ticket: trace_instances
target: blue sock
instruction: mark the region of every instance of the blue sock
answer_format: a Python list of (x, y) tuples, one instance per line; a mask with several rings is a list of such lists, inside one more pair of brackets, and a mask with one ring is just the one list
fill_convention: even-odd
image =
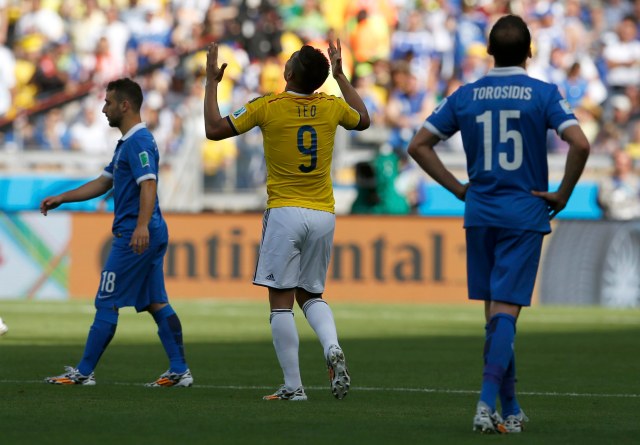
[(515, 353), (514, 353), (504, 376), (499, 393), (501, 403), (503, 419), (511, 415), (517, 415), (520, 411), (520, 407), (516, 398), (515, 387), (516, 380)]
[(513, 356), (513, 344), (515, 336), (515, 318), (508, 314), (502, 313), (498, 313), (491, 318), (486, 328), (486, 337), (484, 353), (484, 363), (482, 387), (480, 396), (480, 400), (490, 407), (491, 411), (495, 410), (497, 397), (506, 371)]
[(158, 326), (158, 334), (170, 362), (170, 371), (180, 374), (184, 372), (188, 369), (184, 356), (183, 337), (181, 323), (176, 313), (170, 305), (166, 306), (152, 314), (152, 315)]
[(99, 308), (96, 312), (95, 318), (88, 335), (83, 356), (77, 367), (78, 371), (83, 375), (88, 375), (93, 372), (99, 360), (115, 334), (118, 320), (118, 312), (110, 309)]

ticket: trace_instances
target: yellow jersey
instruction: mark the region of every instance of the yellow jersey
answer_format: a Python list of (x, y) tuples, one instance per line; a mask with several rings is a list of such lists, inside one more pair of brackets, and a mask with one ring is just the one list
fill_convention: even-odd
[(360, 114), (348, 105), (344, 99), (323, 93), (304, 95), (288, 92), (262, 96), (251, 101), (228, 116), (229, 122), (238, 134), (244, 133), (257, 125), (262, 130), (267, 173), (267, 208), (287, 207), (292, 206), (331, 212), (335, 210), (331, 171), (336, 129), (339, 124), (347, 129), (354, 129), (360, 121)]

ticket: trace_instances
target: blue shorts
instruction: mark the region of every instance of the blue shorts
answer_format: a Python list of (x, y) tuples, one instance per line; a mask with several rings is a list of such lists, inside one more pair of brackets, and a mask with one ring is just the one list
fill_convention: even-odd
[(169, 303), (164, 281), (163, 264), (168, 244), (165, 225), (164, 236), (157, 237), (152, 234), (149, 248), (143, 254), (136, 254), (129, 245), (130, 237), (114, 237), (111, 251), (101, 274), (100, 284), (95, 301), (96, 308), (116, 309), (133, 306), (137, 312), (143, 311), (152, 303)]
[(468, 296), (473, 300), (498, 301), (523, 306), (530, 306), (541, 254), (542, 242), (544, 233), (531, 231), (488, 227), (470, 227), (466, 229)]

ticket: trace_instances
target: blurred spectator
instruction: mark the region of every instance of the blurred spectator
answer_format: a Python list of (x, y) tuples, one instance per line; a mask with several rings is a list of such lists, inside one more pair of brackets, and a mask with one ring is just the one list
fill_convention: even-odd
[(37, 89), (37, 99), (41, 100), (49, 97), (53, 94), (62, 90), (66, 87), (70, 86), (68, 73), (65, 72), (58, 68), (57, 59), (59, 45), (52, 43), (38, 52), (38, 58), (35, 67), (35, 71), (30, 81)]
[(398, 192), (396, 186), (399, 170), (399, 162), (397, 157), (393, 152), (382, 150), (376, 157), (372, 163), (362, 162), (356, 164), (355, 169), (357, 195), (351, 207), (351, 214), (379, 214), (402, 215), (410, 213), (409, 204), (402, 194)]
[(426, 28), (422, 14), (418, 9), (410, 12), (406, 21), (391, 35), (391, 61), (405, 60), (410, 64), (411, 70), (416, 77), (418, 82), (431, 90), (435, 90), (437, 83), (437, 74), (439, 71), (439, 61), (435, 56), (434, 40), (432, 35)]
[(375, 14), (371, 15), (365, 8), (358, 11), (353, 29), (350, 33), (349, 39), (351, 47), (356, 63), (374, 62), (375, 60), (388, 59), (390, 54), (390, 31), (386, 24), (385, 18), (379, 14)]
[(118, 9), (114, 6), (112, 6), (106, 10), (106, 24), (102, 33), (102, 37), (106, 38), (109, 48), (109, 53), (117, 67), (121, 67), (123, 73), (125, 73), (126, 63), (126, 46), (131, 34), (130, 30), (124, 22), (120, 20)]
[(172, 16), (158, 3), (153, 2), (145, 4), (142, 8), (144, 18), (141, 22), (137, 19), (135, 23), (140, 24), (135, 28), (131, 28), (132, 35), (127, 45), (127, 63), (137, 71), (143, 71), (156, 64), (164, 60), (172, 54), (171, 48), (171, 31), (173, 23)]
[(574, 62), (568, 70), (566, 78), (558, 84), (560, 91), (572, 107), (574, 108), (582, 102), (587, 92), (588, 82), (581, 74), (581, 68), (579, 62)]
[(302, 0), (303, 7), (302, 11), (292, 17), (285, 23), (287, 28), (299, 35), (305, 41), (317, 40), (324, 38), (328, 30), (328, 25), (323, 16), (319, 0)]
[(0, 117), (6, 115), (11, 109), (16, 91), (16, 78), (15, 74), (16, 68), (16, 60), (11, 50), (4, 44), (6, 35), (0, 32), (0, 113)]
[(621, 94), (613, 95), (610, 100), (611, 115), (609, 125), (614, 126), (619, 133), (622, 145), (626, 144), (629, 140), (633, 123), (632, 118), (632, 102), (628, 96)]
[(65, 122), (61, 108), (54, 108), (46, 113), (35, 128), (34, 143), (43, 150), (58, 151), (69, 149), (69, 139), (68, 128)]
[(640, 180), (633, 169), (633, 161), (629, 155), (623, 150), (616, 150), (612, 155), (613, 167), (613, 171), (611, 175), (601, 180), (598, 189), (597, 203), (603, 211), (604, 218), (610, 220), (630, 220), (640, 217)]
[(638, 39), (638, 24), (635, 16), (627, 15), (618, 25), (616, 31), (616, 37), (605, 43), (603, 51), (603, 56), (608, 68), (607, 77), (607, 82), (610, 88), (615, 92), (621, 92), (627, 85), (636, 85), (640, 84), (640, 42)]
[(634, 160), (634, 161), (640, 159), (640, 120), (636, 120), (633, 125), (631, 133), (630, 141), (624, 148)]
[(40, 0), (24, 0), (19, 2), (21, 9), (20, 14), (15, 23), (14, 33), (17, 39), (24, 38), (35, 34), (41, 36), (50, 42), (61, 42), (65, 37), (65, 24), (57, 11), (48, 7), (44, 7)]
[(406, 150), (409, 142), (417, 130), (433, 107), (433, 101), (429, 94), (423, 86), (419, 84), (409, 65), (406, 61), (397, 61), (392, 68), (392, 86), (386, 110), (386, 117), (390, 130), (389, 144), (400, 159), (406, 158)]
[(372, 65), (367, 63), (362, 63), (357, 66), (354, 78), (354, 86), (365, 104), (371, 120), (371, 127), (382, 127), (385, 123), (385, 110), (387, 98), (387, 90), (379, 85), (375, 84), (375, 77)]
[(98, 112), (101, 106), (92, 99), (86, 99), (81, 110), (79, 118), (70, 128), (70, 148), (75, 151), (80, 151), (97, 155), (109, 154), (113, 149), (113, 143), (118, 140), (118, 135), (105, 126), (103, 121), (98, 120)]

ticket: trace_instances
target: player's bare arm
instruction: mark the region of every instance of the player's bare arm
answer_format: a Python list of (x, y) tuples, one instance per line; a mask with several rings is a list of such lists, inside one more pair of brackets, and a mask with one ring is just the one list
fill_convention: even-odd
[(416, 134), (410, 143), (408, 149), (409, 154), (420, 166), (425, 172), (453, 194), (460, 200), (464, 201), (468, 185), (460, 183), (455, 177), (444, 165), (439, 157), (434, 150), (434, 146), (440, 141), (439, 137), (423, 127), (416, 133)]
[(353, 129), (361, 131), (370, 127), (370, 119), (368, 112), (364, 103), (353, 86), (349, 81), (343, 71), (342, 65), (341, 48), (340, 40), (338, 39), (335, 45), (330, 40), (328, 51), (330, 59), (332, 74), (337, 83), (346, 102), (360, 114), (360, 123)]
[(141, 254), (148, 248), (150, 240), (148, 226), (152, 216), (155, 205), (157, 193), (157, 181), (150, 179), (140, 183), (140, 205), (136, 228), (134, 230), (129, 244), (136, 254)]
[(590, 153), (590, 145), (583, 131), (578, 125), (574, 125), (565, 129), (561, 136), (569, 145), (569, 150), (566, 161), (564, 175), (557, 192), (533, 191), (533, 194), (546, 200), (548, 204), (551, 218), (555, 217), (559, 212), (565, 208), (570, 197), (583, 171)]
[(208, 48), (206, 67), (206, 79), (204, 105), (205, 133), (207, 138), (213, 140), (219, 140), (234, 136), (235, 134), (227, 119), (223, 118), (220, 113), (217, 94), (217, 88), (223, 77), (227, 64), (223, 62), (222, 67), (218, 65), (218, 43), (211, 43)]
[(112, 179), (106, 176), (101, 176), (89, 182), (88, 182), (77, 188), (58, 195), (47, 197), (42, 200), (40, 204), (40, 210), (42, 214), (46, 216), (49, 210), (52, 210), (58, 207), (63, 203), (78, 202), (89, 200), (102, 195), (109, 191), (113, 185)]

